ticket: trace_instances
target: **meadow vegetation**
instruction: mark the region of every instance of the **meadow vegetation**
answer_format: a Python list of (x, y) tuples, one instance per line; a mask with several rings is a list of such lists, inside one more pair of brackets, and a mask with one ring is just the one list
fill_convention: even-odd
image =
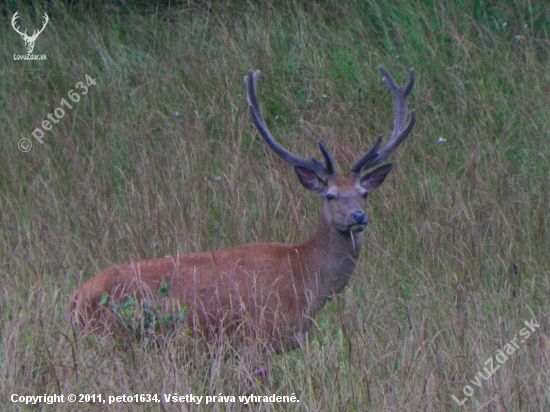
[[(97, 393), (108, 395), (151, 393), (210, 395), (297, 395), (300, 403), (218, 404), (116, 404), (105, 410), (330, 411), (541, 411), (550, 409), (550, 179), (550, 5), (543, 0), (463, 1), (210, 1), (162, 2), (155, 6), (123, 1), (66, 3), (56, 0), (34, 3), (5, 1), (2, 7), (0, 81), (0, 397), (3, 410), (74, 410), (74, 404), (27, 406), (10, 402), (10, 394)], [(230, 344), (196, 342), (187, 330), (84, 334), (72, 326), (66, 313), (70, 296), (81, 283), (111, 266), (136, 260), (224, 248), (255, 242), (300, 243), (315, 231), (318, 199), (301, 187), (291, 168), (269, 151), (249, 120), (242, 79), (249, 68), (263, 71), (258, 91), (268, 125), (280, 144), (302, 157), (318, 156), (317, 140), (323, 139), (344, 174), (380, 133), (388, 138), (392, 125), (392, 101), (376, 67), (384, 64), (401, 84), (412, 66), (418, 78), (409, 103), (418, 115), (414, 131), (393, 156), (394, 170), (370, 199), (364, 249), (350, 286), (321, 312), (305, 347), (267, 360), (268, 376), (254, 376), (254, 368), (236, 360)], [(87, 74), (97, 81), (39, 143), (30, 135)], [(25, 54), (24, 43), (9, 24), (14, 11), (20, 10), (23, 28), (39, 27), (43, 11), (51, 20), (37, 40), (34, 53), (47, 55), (47, 61), (15, 61), (12, 54)], [(533, 318), (540, 326), (490, 378), (471, 383), (496, 351), (505, 347)], [(17, 149), (21, 138), (30, 138), (34, 147), (26, 154)], [(77, 410), (96, 410), (93, 404), (79, 404)], [(463, 394), (465, 384), (474, 389), (471, 398)], [(460, 407), (451, 396), (467, 401)]]

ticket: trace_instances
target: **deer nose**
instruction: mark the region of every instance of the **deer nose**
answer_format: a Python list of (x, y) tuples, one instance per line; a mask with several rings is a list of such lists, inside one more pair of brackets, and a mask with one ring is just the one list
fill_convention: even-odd
[(351, 217), (354, 218), (357, 223), (358, 224), (362, 224), (366, 223), (366, 215), (364, 211), (362, 210), (357, 210), (352, 212), (351, 213)]

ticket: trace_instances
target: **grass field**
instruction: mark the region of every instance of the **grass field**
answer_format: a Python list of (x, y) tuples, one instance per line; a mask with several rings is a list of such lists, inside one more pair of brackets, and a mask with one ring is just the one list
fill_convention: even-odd
[[(344, 411), (550, 411), (550, 4), (544, 0), (432, 2), (426, 1), (195, 1), (147, 6), (128, 1), (68, 4), (54, 0), (34, 5), (7, 1), (2, 4), (0, 79), (0, 391), (1, 410), (97, 410), (93, 404), (26, 405), (10, 401), (11, 395), (76, 394), (128, 395), (157, 393), (162, 403), (116, 403), (102, 410)], [(252, 126), (246, 106), (242, 79), (248, 69), (262, 70), (259, 94), (269, 127), (278, 141), (298, 156), (318, 156), (317, 139), (324, 140), (343, 173), (382, 133), (387, 138), (392, 128), (392, 101), (376, 67), (384, 64), (401, 84), (412, 66), (418, 79), (409, 104), (417, 113), (416, 129), (393, 157), (394, 171), (370, 199), (364, 251), (349, 288), (316, 317), (317, 326), (302, 349), (268, 359), (268, 377), (254, 377), (253, 370), (232, 357), (230, 347), (193, 341), (185, 331), (140, 340), (129, 334), (87, 335), (72, 327), (66, 312), (71, 293), (84, 281), (111, 266), (136, 260), (263, 242), (299, 243), (314, 233), (318, 204), (316, 196), (302, 189), (291, 168), (269, 151)], [(25, 54), (25, 44), (9, 23), (19, 9), (21, 29), (39, 28), (44, 11), (51, 20), (36, 41), (34, 54), (48, 56), (44, 61), (14, 60), (13, 54)], [(236, 397), (237, 401), (206, 404), (166, 403), (162, 394)], [(66, 98), (72, 107), (44, 136), (42, 145), (31, 134)], [(295, 395), (300, 402), (239, 404), (238, 395)], [(77, 103), (69, 100), (68, 93), (89, 76), (97, 81)], [(17, 148), (23, 137), (34, 145), (26, 154)], [(513, 352), (509, 343), (522, 340), (521, 329), (531, 333)], [(510, 356), (494, 358), (493, 374), (488, 359), (508, 349)], [(524, 321), (540, 324), (529, 330)]]

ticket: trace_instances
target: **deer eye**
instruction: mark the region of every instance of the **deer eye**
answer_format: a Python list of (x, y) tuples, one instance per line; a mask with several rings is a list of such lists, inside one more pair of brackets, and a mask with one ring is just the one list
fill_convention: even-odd
[(332, 200), (336, 197), (332, 194), (327, 194), (326, 196), (327, 200)]
[(366, 199), (367, 198), (369, 193), (366, 191), (361, 195), (361, 196)]

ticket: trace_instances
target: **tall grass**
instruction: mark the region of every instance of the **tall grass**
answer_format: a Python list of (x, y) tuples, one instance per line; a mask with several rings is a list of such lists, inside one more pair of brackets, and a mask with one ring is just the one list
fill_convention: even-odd
[[(89, 393), (112, 395), (148, 393), (192, 393), (196, 395), (296, 394), (300, 403), (245, 406), (235, 402), (196, 406), (179, 404), (181, 410), (436, 411), (447, 410), (542, 411), (550, 408), (549, 320), (550, 278), (549, 165), (550, 147), (550, 6), (544, 1), (459, 2), (383, 1), (187, 2), (147, 6), (126, 2), (68, 5), (59, 1), (36, 4), (5, 2), (0, 69), (0, 278), (2, 299), (0, 305), (0, 396), (4, 410), (37, 410), (10, 401), (10, 395)], [(392, 126), (392, 102), (376, 68), (384, 64), (401, 83), (413, 66), (418, 79), (410, 104), (417, 112), (417, 126), (392, 160), (397, 167), (370, 200), (370, 222), (364, 251), (350, 287), (316, 319), (317, 325), (304, 348), (268, 359), (268, 377), (258, 377), (231, 356), (228, 346), (186, 345), (186, 331), (151, 342), (117, 335), (84, 335), (72, 328), (65, 313), (70, 295), (84, 281), (108, 267), (134, 260), (210, 250), (263, 241), (301, 242), (314, 232), (318, 199), (302, 190), (291, 169), (265, 148), (251, 125), (244, 100), (242, 79), (248, 68), (263, 70), (258, 90), (267, 122), (279, 142), (302, 157), (316, 154), (315, 141), (323, 139), (344, 172), (380, 133), (387, 136)], [(541, 326), (480, 388), (470, 383), (487, 360), (512, 340), (531, 318)], [(87, 74), (98, 81), (38, 143), (30, 134)], [(47, 54), (47, 61), (15, 61), (11, 55), (24, 53), (24, 43), (10, 26), (11, 15), (19, 9), (24, 28), (38, 27), (43, 11), (51, 20), (37, 40), (34, 54)], [(158, 404), (112, 404), (116, 410), (158, 410)], [(74, 403), (39, 406), (40, 410), (74, 410)], [(29, 138), (35, 146), (26, 154), (17, 149), (20, 138)], [(475, 391), (461, 408), (451, 398), (463, 399), (465, 384)], [(78, 410), (95, 409), (91, 404), (79, 404)]]

